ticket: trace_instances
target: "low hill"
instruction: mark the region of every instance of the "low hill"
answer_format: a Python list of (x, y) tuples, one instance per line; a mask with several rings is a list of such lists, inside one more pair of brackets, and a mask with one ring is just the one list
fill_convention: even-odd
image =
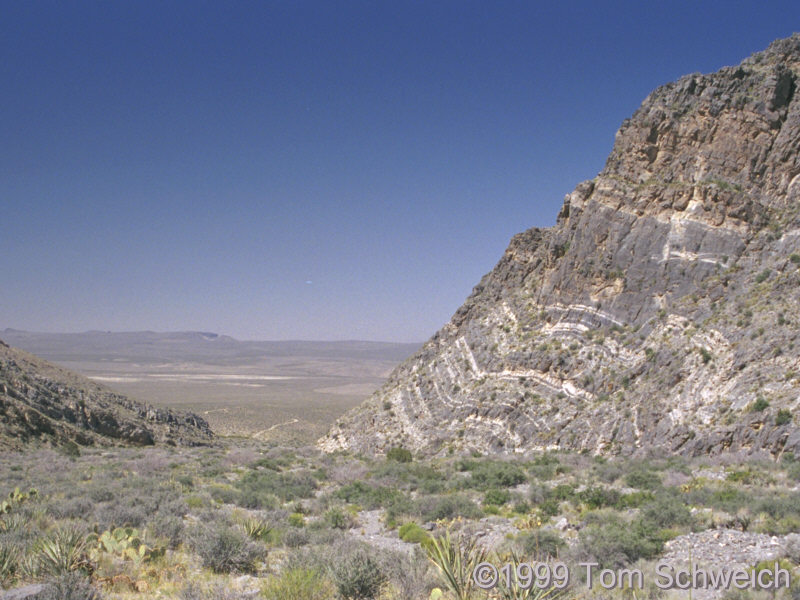
[(31, 445), (49, 445), (58, 446), (71, 442), (81, 445), (152, 445), (158, 443), (196, 445), (209, 443), (213, 436), (205, 420), (193, 414), (155, 408), (131, 400), (81, 376), (0, 341), (0, 448), (17, 449)]

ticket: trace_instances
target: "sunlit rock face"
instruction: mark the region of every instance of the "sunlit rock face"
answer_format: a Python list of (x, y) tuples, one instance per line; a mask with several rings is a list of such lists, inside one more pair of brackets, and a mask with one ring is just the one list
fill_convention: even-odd
[(691, 74), (655, 90), (620, 128), (603, 172), (568, 194), (554, 228), (529, 230), (514, 237), (496, 267), (483, 278), (453, 317), (418, 353), (395, 370), (387, 383), (367, 402), (338, 421), (319, 445), (326, 451), (345, 449), (375, 454), (400, 445), (425, 455), (466, 451), (508, 453), (560, 448), (611, 454), (662, 452), (692, 455), (740, 450), (800, 453), (800, 96), (800, 36), (794, 35), (734, 66), (709, 75)]

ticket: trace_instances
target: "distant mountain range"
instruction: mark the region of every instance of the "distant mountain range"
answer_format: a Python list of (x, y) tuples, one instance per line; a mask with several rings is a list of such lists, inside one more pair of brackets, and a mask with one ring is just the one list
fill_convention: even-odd
[(566, 198), (553, 228), (529, 230), (514, 237), (496, 267), (485, 276), (456, 314), (363, 405), (342, 417), (320, 442), (322, 449), (379, 453), (400, 445), (422, 454), (457, 452), (509, 453), (540, 449), (571, 449), (608, 454), (677, 453), (692, 455), (733, 451), (800, 454), (800, 93), (800, 35), (796, 34), (735, 65), (707, 75), (691, 74), (655, 90), (620, 128), (604, 170), (592, 180), (581, 183)]
[(226, 363), (235, 364), (262, 357), (312, 356), (322, 358), (378, 358), (385, 360), (402, 361), (419, 348), (420, 343), (402, 343), (358, 341), (241, 341), (228, 336), (205, 332), (111, 332), (91, 331), (79, 333), (44, 333), (5, 329), (0, 334), (7, 343), (54, 361), (113, 360), (117, 359), (149, 361), (157, 360)]

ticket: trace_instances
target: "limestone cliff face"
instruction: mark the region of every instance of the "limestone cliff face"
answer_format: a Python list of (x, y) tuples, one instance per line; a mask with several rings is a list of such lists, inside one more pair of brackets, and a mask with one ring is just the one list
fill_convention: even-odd
[(150, 445), (158, 443), (194, 445), (210, 443), (213, 434), (204, 419), (192, 414), (153, 408), (129, 399), (65, 369), (53, 365), (21, 350), (15, 349), (0, 341), (0, 449), (18, 449), (30, 445), (61, 445), (68, 441), (83, 445)]
[(655, 90), (621, 127), (603, 172), (568, 194), (554, 228), (529, 230), (514, 237), (497, 266), (487, 274), (448, 324), (394, 372), (387, 383), (366, 403), (339, 420), (319, 445), (326, 451), (346, 449), (376, 454), (398, 444), (426, 454), (454, 451), (509, 452), (562, 447), (601, 453), (636, 453), (655, 449), (684, 454), (763, 449), (775, 454), (790, 450), (800, 455), (800, 144), (800, 35), (796, 34), (735, 66), (709, 75), (692, 74)]

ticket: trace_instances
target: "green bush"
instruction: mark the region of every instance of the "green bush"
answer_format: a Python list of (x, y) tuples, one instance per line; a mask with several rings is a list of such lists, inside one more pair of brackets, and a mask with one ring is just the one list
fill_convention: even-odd
[(93, 587), (88, 578), (82, 573), (69, 573), (48, 581), (45, 591), (40, 594), (36, 595), (37, 600), (102, 600), (102, 594)]
[(655, 495), (651, 491), (643, 490), (621, 495), (619, 500), (615, 506), (619, 509), (638, 508), (654, 499)]
[(262, 588), (262, 597), (266, 600), (334, 600), (335, 594), (332, 584), (323, 574), (316, 570), (304, 568), (290, 568), (285, 570), (278, 576), (269, 579)]
[(537, 560), (545, 560), (549, 558), (557, 557), (566, 544), (556, 532), (550, 529), (536, 529), (519, 535), (517, 540), (521, 545), (525, 555)]
[(400, 539), (406, 542), (411, 543), (426, 544), (431, 538), (430, 534), (414, 522), (408, 522), (399, 528), (398, 533)]
[(653, 501), (643, 506), (640, 518), (648, 527), (651, 526), (658, 529), (662, 529), (679, 526), (689, 526), (693, 524), (694, 520), (689, 508), (678, 498), (674, 496), (665, 494), (661, 494)]
[(324, 518), (325, 521), (331, 528), (343, 530), (353, 528), (355, 525), (355, 519), (350, 513), (339, 507), (335, 507), (330, 509), (325, 513)]
[(242, 501), (247, 508), (274, 508), (270, 506), (262, 506), (261, 503), (269, 501), (270, 496), (276, 496), (284, 501), (289, 501), (301, 498), (311, 498), (318, 487), (317, 481), (310, 472), (305, 471), (282, 473), (271, 471), (254, 471), (248, 473), (237, 483), (237, 487), (242, 491)]
[(548, 498), (539, 504), (539, 508), (543, 515), (550, 517), (558, 515), (560, 512), (560, 504), (558, 500), (554, 498)]
[(769, 402), (762, 396), (759, 396), (753, 403), (750, 408), (750, 412), (761, 412), (770, 406)]
[(413, 461), (412, 453), (408, 449), (401, 447), (393, 447), (387, 452), (386, 456), (387, 460), (391, 460), (402, 463), (409, 463)]
[(200, 557), (204, 567), (208, 568), (217, 573), (254, 573), (256, 561), (266, 555), (266, 548), (250, 540), (245, 533), (224, 523), (199, 527), (190, 538), (192, 548)]
[(496, 506), (501, 506), (507, 503), (510, 499), (510, 494), (507, 490), (491, 489), (484, 495), (484, 504)]
[(786, 409), (780, 409), (777, 413), (775, 419), (775, 423), (778, 427), (789, 423), (792, 421), (792, 415), (790, 410)]
[(416, 512), (424, 521), (433, 521), (447, 519), (454, 519), (458, 517), (467, 518), (479, 518), (483, 516), (482, 511), (470, 498), (460, 494), (453, 494), (437, 497), (427, 497), (419, 499), (418, 498)]
[(388, 487), (371, 485), (363, 481), (355, 481), (342, 487), (334, 493), (334, 497), (343, 500), (348, 503), (357, 504), (367, 509), (371, 509), (386, 508), (400, 504), (407, 506), (410, 504), (403, 493), (395, 489)]
[(644, 469), (639, 469), (628, 473), (625, 477), (625, 482), (627, 486), (643, 490), (655, 490), (661, 487), (661, 478), (657, 473)]
[(487, 461), (477, 463), (471, 470), (470, 477), (468, 481), (469, 486), (484, 490), (492, 488), (506, 488), (518, 485), (524, 483), (526, 479), (525, 473), (518, 465), (507, 462), (499, 462)]
[(333, 566), (332, 573), (335, 585), (340, 596), (349, 600), (370, 600), (377, 597), (381, 587), (387, 579), (379, 564), (366, 550), (361, 549), (342, 558)]
[(577, 498), (590, 509), (598, 509), (615, 505), (620, 501), (621, 493), (613, 488), (609, 488), (598, 486), (591, 486), (578, 493)]
[(640, 559), (650, 559), (655, 557), (661, 552), (665, 540), (665, 536), (641, 520), (637, 520), (632, 523), (628, 523), (615, 519), (611, 519), (602, 524), (594, 524), (589, 526), (580, 533), (580, 548), (583, 553), (589, 555), (603, 568), (621, 568)]

